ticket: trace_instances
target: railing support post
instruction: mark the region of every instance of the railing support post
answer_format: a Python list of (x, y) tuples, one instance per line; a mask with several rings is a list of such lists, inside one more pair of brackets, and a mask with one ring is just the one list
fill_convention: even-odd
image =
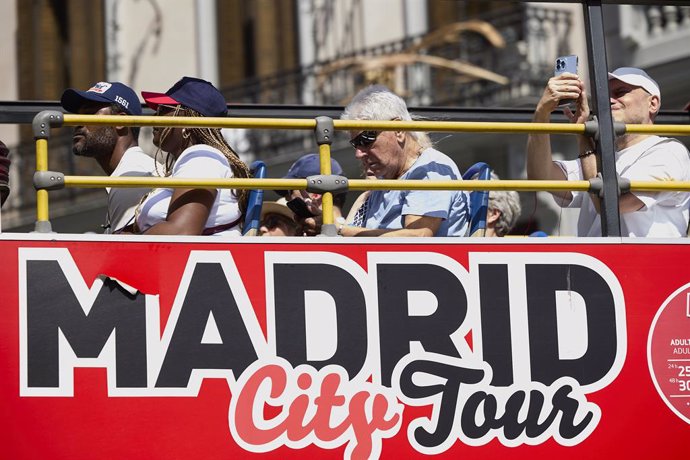
[[(54, 127), (60, 127), (63, 123), (63, 112), (46, 110), (38, 113), (34, 118), (32, 123), (34, 138), (36, 142), (36, 172), (40, 173), (48, 170), (48, 140), (50, 136), (50, 129)], [(37, 218), (34, 231), (38, 233), (49, 233), (53, 231), (49, 219), (49, 214), (48, 191), (45, 189), (39, 189), (36, 193)]]
[(619, 209), (619, 188), (615, 160), (615, 142), (614, 125), (611, 114), (608, 85), (608, 69), (605, 45), (602, 5), (601, 0), (584, 0), (583, 3), (587, 42), (587, 48), (590, 61), (589, 67), (593, 108), (593, 113), (597, 113), (598, 121), (598, 129), (595, 143), (600, 163), (600, 169), (603, 179), (603, 185), (601, 203), (601, 220), (602, 236), (621, 236)]
[[(316, 124), (315, 133), (316, 141), (319, 147), (320, 169), (321, 175), (328, 175), (332, 174), (331, 165), (331, 146), (334, 133), (335, 133), (333, 119), (329, 117), (321, 116), (316, 118)], [(328, 236), (337, 236), (337, 229), (334, 223), (333, 204), (333, 196), (332, 192), (325, 192), (322, 196), (322, 218), (321, 235)]]

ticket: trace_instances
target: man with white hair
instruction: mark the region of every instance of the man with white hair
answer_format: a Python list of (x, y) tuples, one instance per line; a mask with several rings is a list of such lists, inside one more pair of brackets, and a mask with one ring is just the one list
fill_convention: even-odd
[[(674, 139), (644, 134), (625, 134), (616, 138), (616, 171), (621, 178), (642, 181), (690, 181), (690, 155), (684, 145)], [(689, 213), (690, 193), (677, 191), (647, 192), (634, 191), (621, 194), (619, 202), (622, 236), (679, 237), (686, 235)], [(623, 67), (609, 73), (609, 88), (612, 117), (615, 121), (630, 124), (652, 124), (660, 109), (661, 97), (658, 84), (642, 69)], [(597, 175), (597, 161), (592, 140), (584, 136), (579, 136), (579, 152), (577, 160), (565, 161), (553, 161), (549, 134), (529, 134), (527, 148), (527, 171), (529, 179), (550, 180), (587, 180)], [(569, 99), (577, 101), (575, 114), (566, 107), (565, 112), (572, 122), (583, 123), (589, 119), (590, 113), (584, 84), (576, 74), (566, 73), (550, 79), (534, 113), (533, 122), (548, 123), (552, 111), (559, 105), (559, 101)], [(579, 207), (578, 236), (601, 236), (600, 199), (594, 193), (561, 191), (552, 193), (561, 207)]]
[[(362, 226), (345, 225), (345, 218), (336, 220), (338, 233), (344, 236), (390, 236), (413, 237), (438, 236), (466, 236), (468, 225), (468, 195), (462, 191), (396, 190), (375, 190), (368, 194), (362, 217)], [(354, 149), (355, 157), (379, 179), (399, 180), (461, 180), (462, 176), (454, 162), (446, 155), (434, 149), (427, 134), (422, 132), (357, 130), (351, 132), (350, 142)], [(346, 107), (340, 119), (350, 120), (391, 120), (410, 121), (411, 117), (403, 99), (384, 86), (374, 85), (361, 90)]]

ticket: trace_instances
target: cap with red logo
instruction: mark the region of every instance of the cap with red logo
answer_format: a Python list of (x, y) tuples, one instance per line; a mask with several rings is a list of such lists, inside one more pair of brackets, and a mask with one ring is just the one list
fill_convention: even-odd
[(111, 103), (119, 105), (126, 114), (133, 115), (141, 115), (142, 111), (141, 104), (136, 93), (128, 86), (119, 82), (98, 82), (86, 91), (82, 91), (72, 88), (65, 90), (61, 98), (61, 106), (69, 112), (78, 113), (81, 107), (90, 102)]

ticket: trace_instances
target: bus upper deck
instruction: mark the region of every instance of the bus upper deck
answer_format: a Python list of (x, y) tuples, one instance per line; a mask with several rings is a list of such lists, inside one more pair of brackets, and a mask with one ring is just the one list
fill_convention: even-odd
[[(7, 425), (0, 436), (9, 458), (78, 458), (94, 455), (103, 458), (271, 457), (276, 458), (417, 458), (429, 456), (480, 458), (504, 456), (577, 458), (610, 456), (684, 458), (690, 446), (690, 239), (621, 238), (618, 199), (622, 191), (690, 190), (690, 183), (619, 181), (615, 169), (614, 141), (617, 134), (639, 132), (686, 136), (690, 127), (680, 116), (652, 126), (614, 124), (608, 102), (601, 2), (584, 0), (590, 48), (592, 93), (597, 121), (584, 124), (527, 122), (527, 113), (514, 110), (510, 121), (338, 121), (332, 108), (310, 116), (206, 118), (72, 115), (49, 109), (32, 117), (36, 149), (36, 232), (0, 234), (0, 271), (5, 289), (0, 306), (0, 359), (5, 369), (0, 380), (0, 396)], [(330, 195), (339, 191), (405, 188), (472, 190), (577, 190), (599, 193), (602, 198), (602, 238), (284, 238), (67, 234), (51, 233), (49, 193), (63, 187), (187, 187), (191, 186), (258, 190), (305, 189), (324, 194), (324, 235), (334, 234)], [(63, 174), (50, 168), (50, 129), (81, 124), (133, 126), (197, 126), (314, 131), (323, 174), (303, 179), (232, 179), (114, 178)], [(330, 174), (331, 143), (336, 132), (362, 129), (450, 132), (586, 134), (595, 140), (602, 167), (601, 178), (584, 181), (369, 181)]]

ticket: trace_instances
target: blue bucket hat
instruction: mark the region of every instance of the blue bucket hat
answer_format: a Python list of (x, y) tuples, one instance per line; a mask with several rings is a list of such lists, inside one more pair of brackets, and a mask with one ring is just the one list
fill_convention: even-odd
[(197, 78), (185, 76), (181, 79), (165, 93), (146, 92), (142, 91), (142, 96), (148, 106), (155, 111), (160, 104), (173, 105), (182, 105), (198, 112), (205, 116), (212, 117), (223, 117), (227, 115), (227, 105), (225, 99), (218, 89), (213, 86), (210, 82)]
[(86, 91), (82, 91), (72, 88), (65, 90), (61, 97), (61, 104), (63, 108), (70, 112), (77, 113), (82, 106), (90, 102), (105, 103), (113, 103), (119, 105), (123, 111), (130, 115), (141, 115), (142, 111), (141, 104), (135, 92), (128, 86), (119, 82), (98, 82)]

